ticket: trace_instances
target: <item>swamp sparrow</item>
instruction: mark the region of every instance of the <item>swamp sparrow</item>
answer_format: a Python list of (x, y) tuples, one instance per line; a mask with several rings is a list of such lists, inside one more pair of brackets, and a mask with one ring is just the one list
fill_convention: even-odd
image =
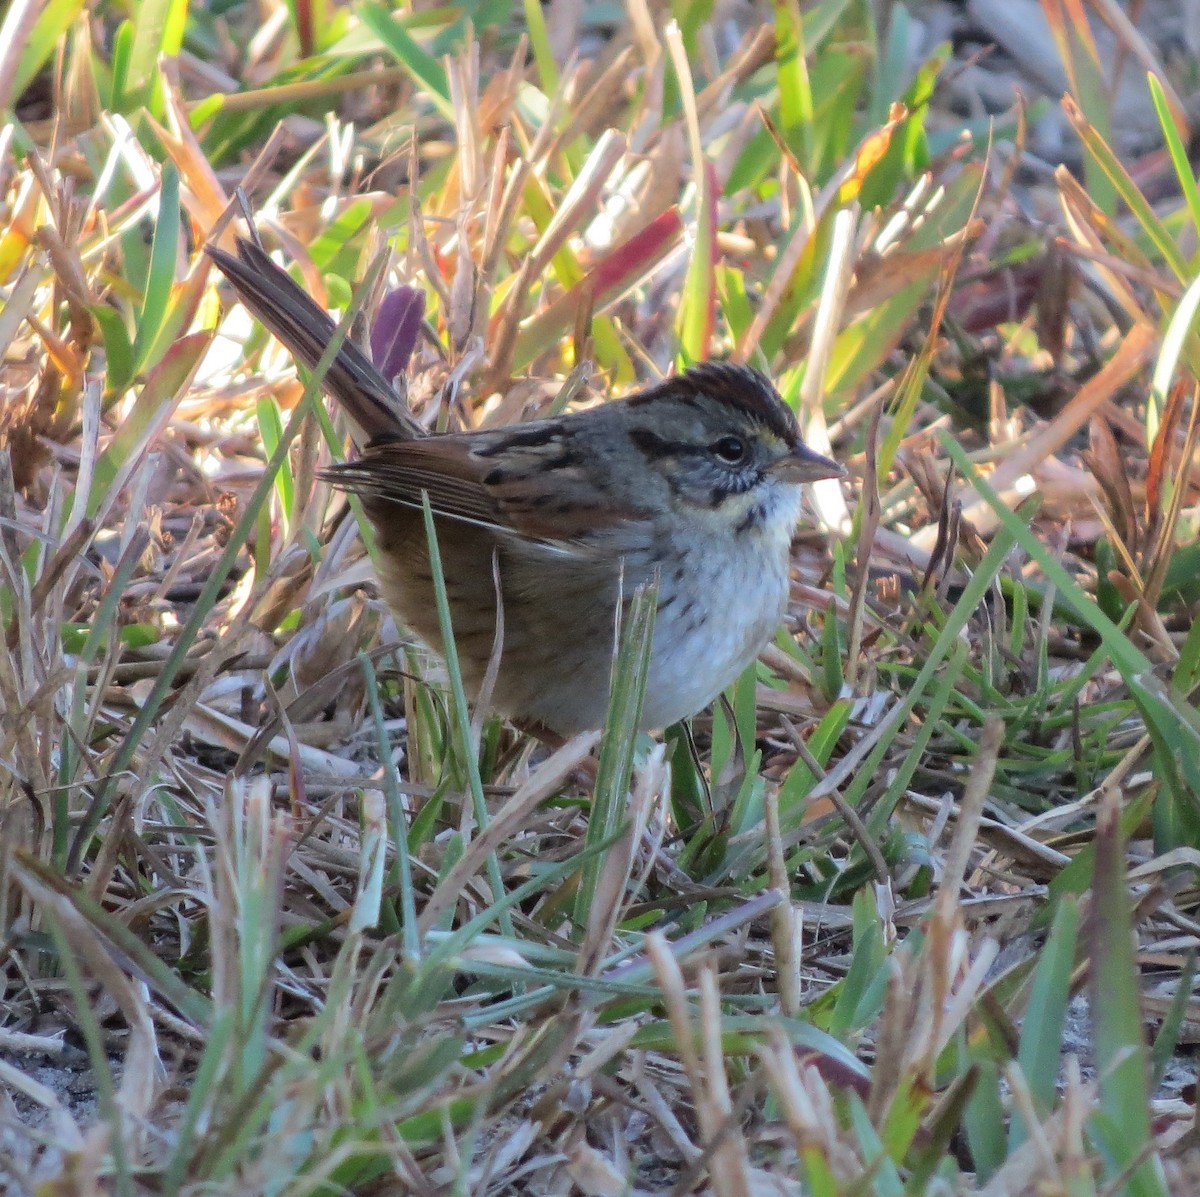
[[(692, 715), (733, 682), (761, 651), (782, 619), (788, 594), (790, 542), (801, 504), (800, 483), (843, 475), (845, 469), (804, 446), (793, 414), (764, 375), (738, 364), (703, 363), (628, 398), (580, 412), (493, 429), (426, 436), (369, 356), (348, 340), (339, 349), (323, 383), (359, 428), (364, 441), (357, 459), (328, 469), (325, 478), (360, 497), (377, 533), (380, 586), (398, 621), (436, 649), (441, 645), (423, 514), (423, 493), (433, 512), (454, 635), (465, 683), (477, 695), (495, 647), (499, 611), (502, 652), (490, 704), (500, 713), (564, 737), (602, 725), (607, 709), (618, 607), (656, 577), (660, 588), (641, 727), (660, 728)], [(257, 245), (241, 239), (237, 255), (207, 249), (247, 307), (311, 370), (335, 333), (333, 320)]]

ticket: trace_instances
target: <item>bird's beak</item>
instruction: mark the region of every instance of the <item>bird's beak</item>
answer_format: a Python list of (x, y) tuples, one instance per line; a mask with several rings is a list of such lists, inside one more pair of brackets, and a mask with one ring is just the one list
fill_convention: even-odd
[(794, 484), (808, 483), (823, 479), (844, 477), (848, 471), (842, 465), (813, 451), (801, 443), (797, 443), (788, 454), (772, 464), (770, 471), (783, 481)]

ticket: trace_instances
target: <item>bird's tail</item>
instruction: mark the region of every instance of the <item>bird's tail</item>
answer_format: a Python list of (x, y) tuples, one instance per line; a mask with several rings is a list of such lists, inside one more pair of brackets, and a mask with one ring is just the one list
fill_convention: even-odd
[[(230, 281), (242, 302), (310, 371), (316, 369), (337, 328), (331, 317), (255, 243), (238, 237), (236, 256), (211, 245), (205, 250)], [(361, 446), (379, 441), (414, 438), (423, 434), (393, 387), (358, 346), (347, 338), (340, 346), (323, 379), (323, 386), (338, 402), (356, 428), (356, 440)]]

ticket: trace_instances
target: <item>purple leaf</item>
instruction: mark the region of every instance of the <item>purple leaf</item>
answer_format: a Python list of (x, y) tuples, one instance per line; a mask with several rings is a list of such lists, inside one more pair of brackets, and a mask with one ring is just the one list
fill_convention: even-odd
[(415, 347), (424, 313), (425, 297), (421, 289), (401, 285), (387, 293), (380, 304), (371, 329), (370, 340), (373, 361), (387, 380), (391, 381), (404, 372)]

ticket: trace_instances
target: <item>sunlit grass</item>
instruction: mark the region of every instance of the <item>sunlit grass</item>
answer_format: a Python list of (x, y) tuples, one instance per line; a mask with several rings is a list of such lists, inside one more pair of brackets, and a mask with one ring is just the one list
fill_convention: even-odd
[[(1194, 876), (1200, 837), (1200, 627), (1196, 607), (1194, 240), (1199, 210), (1169, 83), (1153, 90), (1180, 198), (1155, 206), (1118, 150), (1091, 42), (1054, 15), (1052, 29), (1081, 91), (1067, 107), (1086, 154), (1087, 190), (1063, 169), (1054, 180), (1063, 217), (1035, 310), (988, 317), (988, 301), (1043, 251), (1042, 231), (1015, 225), (1008, 205), (1023, 134), (988, 147), (958, 136), (938, 107), (945, 56), (907, 64), (907, 13), (880, 27), (853, 5), (777, 3), (731, 37), (698, 6), (674, 5), (675, 22), (581, 6), (575, 57), (542, 7), (212, 9), (153, 3), (82, 19), (78, 5), (54, 4), (0, 38), (0, 297), (0, 1010), (0, 1187), (18, 1194), (71, 1177), (80, 1191), (228, 1194), (540, 1189), (846, 1193), (1167, 1193), (1194, 1162), (1172, 1147), (1191, 1115), (1156, 1091), (1192, 1017)], [(654, 594), (635, 599), (615, 650), (609, 726), (552, 751), (471, 707), (452, 650), (438, 663), (396, 626), (376, 593), (357, 519), (317, 476), (344, 438), (309, 381), (221, 290), (199, 247), (241, 222), (240, 185), (264, 242), (329, 309), (373, 311), (385, 280), (422, 289), (427, 321), (406, 378), (413, 414), (430, 429), (510, 423), (627, 390), (685, 361), (729, 355), (771, 372), (814, 445), (848, 462), (853, 484), (819, 484), (796, 544), (792, 605), (777, 641), (713, 709), (660, 738), (637, 734)], [(87, 1076), (88, 1104), (34, 1077), (65, 1043)], [(1012, 395), (1052, 377), (1073, 389), (1035, 414)]]

